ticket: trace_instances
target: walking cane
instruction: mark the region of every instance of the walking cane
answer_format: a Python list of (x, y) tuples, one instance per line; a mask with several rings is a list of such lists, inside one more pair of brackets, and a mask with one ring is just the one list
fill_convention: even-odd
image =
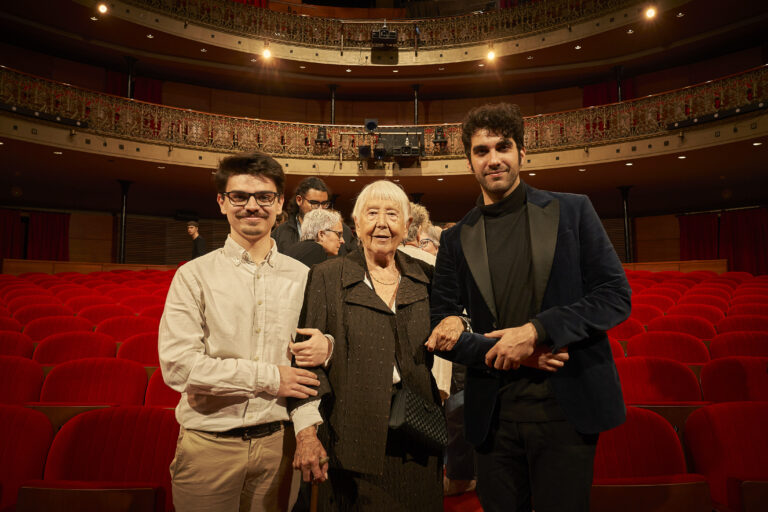
[[(318, 499), (319, 487), (319, 483), (313, 480), (311, 486), (310, 508), (310, 512), (317, 512)], [(327, 463), (329, 461), (329, 457), (322, 457), (319, 462), (320, 466)]]

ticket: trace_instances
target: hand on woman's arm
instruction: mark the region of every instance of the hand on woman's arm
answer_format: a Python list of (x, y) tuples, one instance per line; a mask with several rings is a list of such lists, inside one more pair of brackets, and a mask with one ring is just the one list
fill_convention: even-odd
[(323, 334), (320, 330), (313, 328), (299, 328), (295, 331), (301, 335), (310, 336), (307, 340), (297, 343), (289, 342), (289, 350), (294, 355), (297, 367), (315, 367), (325, 365), (328, 361), (331, 355), (333, 349), (333, 345), (329, 336)]

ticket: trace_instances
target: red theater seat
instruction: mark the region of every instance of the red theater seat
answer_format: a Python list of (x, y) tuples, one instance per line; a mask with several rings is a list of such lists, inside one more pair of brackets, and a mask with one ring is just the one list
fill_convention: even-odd
[(626, 357), (625, 350), (623, 346), (616, 340), (610, 337), (609, 340), (612, 352), (614, 358), (622, 358)]
[(72, 308), (76, 313), (87, 307), (96, 305), (115, 304), (116, 302), (113, 298), (95, 293), (94, 294), (74, 297), (67, 300), (65, 304)]
[(724, 287), (706, 287), (702, 285), (698, 285), (688, 290), (685, 294), (686, 296), (695, 295), (700, 295), (713, 296), (729, 301), (732, 296), (732, 291)]
[(159, 320), (154, 318), (135, 316), (121, 316), (107, 319), (99, 323), (95, 328), (96, 332), (101, 332), (110, 335), (117, 341), (121, 342), (134, 335), (149, 332), (158, 332)]
[(142, 310), (149, 306), (158, 305), (164, 305), (165, 300), (160, 297), (151, 295), (136, 295), (125, 298), (119, 301), (120, 304), (128, 308), (137, 314)]
[(23, 286), (9, 287), (3, 290), (1, 294), (4, 303), (6, 304), (16, 298), (26, 296), (51, 296), (52, 294), (46, 289), (33, 285), (21, 285)]
[(93, 330), (93, 323), (86, 319), (80, 317), (68, 316), (55, 316), (51, 317), (40, 318), (32, 321), (26, 325), (23, 332), (29, 336), (34, 341), (39, 341), (52, 334), (64, 332), (88, 332)]
[(60, 299), (65, 302), (70, 299), (74, 297), (85, 296), (89, 296), (94, 294), (93, 290), (84, 286), (76, 286), (78, 287), (62, 290), (56, 293), (56, 296)]
[(16, 320), (10, 317), (0, 316), (0, 330), (14, 331), (18, 332), (22, 330), (22, 325)]
[(112, 358), (88, 358), (68, 361), (55, 366), (47, 376), (40, 393), (40, 402), (55, 403), (72, 403), (93, 405), (100, 404), (127, 405), (142, 405), (147, 383), (146, 371), (141, 364), (131, 361)]
[(642, 357), (638, 356), (614, 360), (620, 377), (625, 402), (628, 404), (649, 405), (667, 403), (700, 403), (702, 399), (698, 380), (692, 370), (682, 363), (669, 359), (653, 357)]
[(754, 331), (734, 331), (727, 333), (722, 333), (715, 337), (710, 344), (710, 354), (712, 359), (731, 356), (745, 356), (768, 357), (768, 332)]
[(675, 360), (685, 364), (706, 364), (710, 359), (709, 349), (700, 339), (684, 333), (661, 331), (654, 331), (634, 336), (627, 341), (627, 353), (628, 357), (639, 356), (661, 357)]
[(730, 271), (720, 274), (720, 278), (724, 278), (737, 281), (741, 283), (753, 280), (754, 276), (749, 272), (737, 271)]
[(161, 319), (162, 315), (164, 311), (164, 303), (166, 299), (162, 298), (163, 304), (146, 307), (139, 312), (139, 316), (144, 316), (157, 319), (157, 320)]
[[(57, 496), (57, 510), (68, 510), (66, 501), (72, 494), (66, 490), (90, 490), (82, 499), (98, 500), (100, 494), (108, 493), (108, 489), (143, 489), (150, 494), (154, 507), (148, 508), (156, 512), (172, 510), (172, 503), (169, 466), (174, 455), (179, 429), (172, 410), (150, 407), (136, 407), (126, 406), (94, 410), (80, 414), (64, 425), (53, 441), (48, 456), (43, 480), (24, 484), (19, 494), (19, 504), (30, 508), (48, 497)], [(91, 502), (89, 510), (95, 510)]]
[(20, 357), (31, 358), (35, 349), (34, 343), (29, 337), (22, 333), (13, 331), (0, 331), (0, 355), (11, 356), (16, 356)]
[(703, 304), (678, 304), (667, 310), (667, 315), (685, 315), (698, 317), (703, 319), (714, 325), (725, 317), (725, 315), (723, 311), (717, 307)]
[(768, 495), (768, 450), (768, 402), (730, 402), (706, 406), (692, 413), (686, 422), (685, 435), (696, 471), (707, 476), (715, 508), (722, 510), (723, 504), (728, 510), (739, 511), (764, 510), (765, 500)]
[(611, 338), (621, 341), (627, 340), (633, 336), (646, 331), (643, 324), (631, 317), (609, 330), (607, 333)]
[(151, 375), (147, 388), (145, 400), (145, 405), (150, 406), (170, 408), (175, 408), (178, 404), (182, 394), (178, 392), (166, 385), (163, 379), (161, 370), (159, 368)]
[(695, 304), (711, 305), (719, 309), (724, 313), (728, 311), (729, 305), (728, 300), (719, 297), (708, 295), (685, 295), (678, 301), (678, 305)]
[(61, 304), (42, 304), (38, 305), (29, 305), (19, 308), (12, 316), (21, 323), (26, 325), (35, 319), (58, 316), (73, 316), (74, 312), (68, 306)]
[(740, 304), (732, 305), (729, 310), (728, 313), (729, 316), (738, 315), (757, 315), (764, 316), (768, 317), (768, 303), (763, 304), (761, 303), (751, 303), (749, 304)]
[(38, 401), (44, 376), (42, 367), (31, 359), (14, 356), (0, 356), (0, 399), (0, 403), (9, 404), (22, 404), (26, 402)]
[(743, 295), (735, 296), (730, 302), (731, 305), (748, 304), (768, 304), (768, 295), (759, 295), (751, 294), (749, 295)]
[(647, 288), (638, 293), (638, 295), (659, 295), (667, 297), (677, 302), (683, 294), (682, 292), (674, 288), (666, 287), (660, 284), (658, 284), (651, 287)]
[(768, 316), (756, 315), (733, 315), (725, 318), (717, 324), (717, 329), (719, 333), (724, 333), (738, 331), (768, 331)]
[(740, 356), (742, 357), (727, 357), (712, 360), (703, 367), (701, 374), (701, 384), (704, 400), (714, 402), (743, 401), (768, 401), (768, 358)]
[(77, 316), (85, 318), (92, 322), (94, 324), (98, 324), (104, 320), (111, 318), (123, 316), (130, 316), (135, 313), (130, 308), (117, 304), (100, 304), (86, 307), (79, 311)]
[(61, 300), (52, 295), (32, 295), (30, 296), (26, 296), (18, 297), (9, 301), (6, 306), (9, 311), (14, 312), (23, 307), (31, 305), (54, 304), (62, 304)]
[(138, 362), (146, 366), (159, 366), (158, 343), (158, 335), (156, 331), (137, 334), (125, 339), (118, 350), (117, 357), (122, 359), (126, 359)]
[(634, 304), (633, 302), (631, 312), (631, 317), (636, 319), (644, 325), (646, 325), (653, 319), (664, 315), (664, 311), (656, 306), (645, 304)]
[(92, 332), (67, 332), (54, 334), (43, 339), (36, 348), (33, 359), (43, 365), (55, 365), (71, 360), (96, 357), (115, 357), (116, 344), (108, 335)]
[(13, 510), (19, 487), (25, 480), (42, 478), (47, 454), (53, 435), (52, 425), (44, 414), (20, 406), (6, 405), (0, 405), (0, 511)]
[(703, 340), (710, 340), (717, 334), (713, 324), (701, 318), (687, 315), (668, 315), (654, 319), (647, 326), (648, 331), (669, 331), (686, 333)]
[(633, 308), (639, 305), (650, 305), (658, 308), (663, 311), (666, 311), (675, 304), (674, 300), (666, 296), (649, 294), (639, 295), (632, 295), (632, 304)]

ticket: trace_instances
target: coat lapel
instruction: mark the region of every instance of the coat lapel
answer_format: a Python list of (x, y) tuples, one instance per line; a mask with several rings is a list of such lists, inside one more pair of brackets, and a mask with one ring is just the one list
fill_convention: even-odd
[(552, 266), (557, 240), (560, 210), (558, 199), (552, 199), (542, 206), (536, 200), (538, 191), (529, 186), (528, 191), (528, 216), (531, 241), (531, 258), (533, 269), (533, 278), (535, 305), (535, 313), (541, 311), (541, 306)]
[(474, 224), (467, 223), (462, 226), (460, 234), (460, 241), (464, 255), (473, 277), (489, 310), (492, 314), (494, 319), (498, 319), (495, 303), (488, 261), (484, 224), (482, 216), (478, 214)]
[(364, 282), (365, 274), (365, 270), (364, 257), (361, 250), (357, 250), (345, 257), (342, 272), (342, 286), (347, 290), (344, 294), (344, 302), (363, 306), (388, 314), (393, 314), (392, 312), (376, 293)]

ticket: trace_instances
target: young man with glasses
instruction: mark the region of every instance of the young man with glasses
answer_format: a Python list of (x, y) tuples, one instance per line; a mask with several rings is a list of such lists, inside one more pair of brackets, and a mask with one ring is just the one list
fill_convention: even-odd
[(277, 243), (278, 250), (282, 252), (302, 239), (302, 223), (305, 214), (315, 209), (329, 209), (331, 205), (328, 189), (325, 183), (319, 177), (307, 177), (300, 182), (296, 189), (292, 200), (289, 206), (290, 213), (286, 221), (275, 229), (272, 236)]
[[(232, 229), (223, 247), (180, 266), (171, 285), (160, 326), (158, 348), (164, 381), (182, 395), (175, 414), (181, 428), (174, 459), (170, 466), (174, 504), (177, 511), (288, 511), (297, 497), (298, 483), (291, 468), (295, 447), (294, 432), (322, 422), (317, 409), (310, 407), (297, 409), (289, 416), (286, 407), (286, 397), (305, 398), (316, 395), (319, 382), (311, 371), (291, 367), (291, 353), (314, 366), (328, 361), (332, 341), (316, 330), (296, 329), (308, 272), (307, 266), (279, 253), (269, 233), (282, 208), (284, 176), (280, 165), (273, 159), (260, 153), (234, 155), (222, 160), (216, 173), (217, 200)], [(296, 346), (290, 342), (297, 332), (310, 339)]]

